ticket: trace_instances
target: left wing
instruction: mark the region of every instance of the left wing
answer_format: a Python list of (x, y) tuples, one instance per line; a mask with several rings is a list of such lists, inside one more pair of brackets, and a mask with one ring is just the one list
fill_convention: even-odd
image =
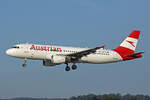
[(100, 46), (102, 47), (98, 47), (86, 50), (75, 53), (65, 55), (67, 56), (76, 57), (76, 58), (80, 58), (84, 56), (86, 56), (92, 53), (93, 53), (97, 52), (95, 51), (101, 48), (104, 48), (104, 46)]

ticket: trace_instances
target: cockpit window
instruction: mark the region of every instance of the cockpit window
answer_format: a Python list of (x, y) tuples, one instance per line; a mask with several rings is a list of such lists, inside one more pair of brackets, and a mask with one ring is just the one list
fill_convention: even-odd
[(15, 46), (12, 48), (18, 48), (19, 50), (19, 46)]

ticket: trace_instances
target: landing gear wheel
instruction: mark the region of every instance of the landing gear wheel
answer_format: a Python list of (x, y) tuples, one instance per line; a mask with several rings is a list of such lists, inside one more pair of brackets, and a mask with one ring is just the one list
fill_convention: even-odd
[(68, 66), (66, 66), (65, 70), (68, 71), (70, 71), (70, 67)]
[(26, 67), (26, 64), (22, 64), (23, 67)]
[(77, 67), (74, 63), (72, 66), (72, 70), (76, 70), (77, 68)]

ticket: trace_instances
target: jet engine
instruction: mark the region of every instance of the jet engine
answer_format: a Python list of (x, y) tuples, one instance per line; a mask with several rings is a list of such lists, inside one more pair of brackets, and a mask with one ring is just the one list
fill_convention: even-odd
[(56, 64), (55, 64), (50, 60), (43, 60), (43, 66), (56, 66)]
[(46, 66), (54, 66), (60, 64), (62, 64), (66, 62), (66, 57), (64, 56), (58, 56), (50, 55), (46, 57), (46, 60), (43, 60), (43, 65)]

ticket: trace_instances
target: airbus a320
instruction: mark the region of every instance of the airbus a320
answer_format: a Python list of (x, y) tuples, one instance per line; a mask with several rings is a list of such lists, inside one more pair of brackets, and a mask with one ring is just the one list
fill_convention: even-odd
[[(52, 67), (61, 64), (66, 64), (65, 70), (68, 71), (70, 71), (70, 69), (75, 70), (77, 69), (77, 63), (85, 63), (100, 64), (117, 62), (135, 59), (137, 58), (141, 58), (143, 52), (141, 52), (135, 53), (135, 51), (137, 44), (139, 38), (140, 32), (139, 30), (134, 30), (117, 48), (109, 50), (108, 49), (104, 49), (104, 46), (92, 48), (88, 48), (70, 47), (63, 46), (47, 45), (29, 44), (18, 44), (14, 46), (6, 51), (6, 54), (13, 57), (20, 58), (24, 59), (24, 62), (22, 66), (25, 67), (27, 62), (27, 59), (38, 60), (42, 60), (44, 66), (48, 66)], [(69, 67), (69, 63), (72, 63), (72, 67)]]

